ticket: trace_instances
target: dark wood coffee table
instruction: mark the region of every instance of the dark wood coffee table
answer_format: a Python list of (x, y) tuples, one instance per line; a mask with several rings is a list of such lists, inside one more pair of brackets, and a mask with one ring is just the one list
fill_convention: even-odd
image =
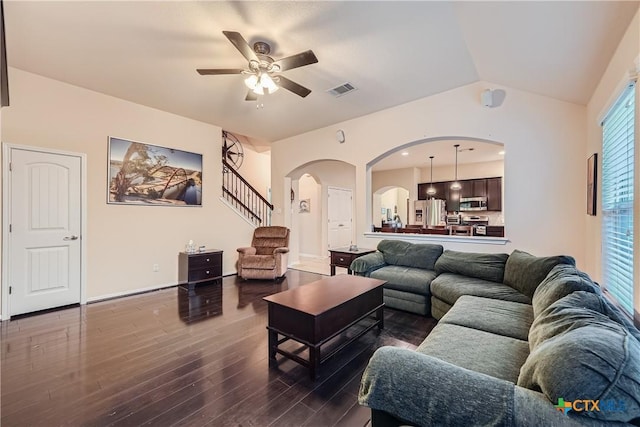
[[(376, 326), (380, 329), (384, 328), (383, 307), (383, 286), (386, 281), (350, 275), (340, 275), (325, 278), (315, 282), (262, 298), (268, 303), (268, 333), (269, 363), (271, 367), (277, 366), (276, 354), (280, 354), (309, 368), (312, 380), (316, 378), (321, 364)], [(356, 324), (375, 314), (375, 321), (352, 337), (339, 344), (327, 354), (321, 354), (321, 347), (329, 341)], [(297, 341), (308, 348), (309, 360), (304, 359), (298, 355), (280, 348), (279, 345), (289, 340)]]

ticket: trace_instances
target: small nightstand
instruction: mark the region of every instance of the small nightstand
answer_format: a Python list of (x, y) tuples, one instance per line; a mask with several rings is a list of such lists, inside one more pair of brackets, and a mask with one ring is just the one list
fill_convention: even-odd
[(196, 284), (215, 281), (222, 278), (222, 258), (223, 250), (212, 249), (202, 252), (189, 253), (183, 252), (179, 252), (179, 276), (178, 280), (180, 285), (188, 285), (189, 289), (193, 289)]
[(350, 267), (352, 261), (359, 257), (377, 251), (374, 249), (365, 249), (361, 248), (355, 251), (350, 251), (348, 247), (343, 248), (338, 248), (329, 250), (331, 257), (331, 275), (334, 276), (336, 266), (341, 267), (347, 268), (348, 274), (352, 274), (352, 272), (349, 267)]

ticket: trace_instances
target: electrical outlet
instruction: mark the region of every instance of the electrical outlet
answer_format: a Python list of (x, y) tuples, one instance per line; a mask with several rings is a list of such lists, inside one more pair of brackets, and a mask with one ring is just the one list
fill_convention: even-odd
[(155, 263), (157, 264), (153, 264), (152, 268), (153, 272), (159, 272), (159, 264)]

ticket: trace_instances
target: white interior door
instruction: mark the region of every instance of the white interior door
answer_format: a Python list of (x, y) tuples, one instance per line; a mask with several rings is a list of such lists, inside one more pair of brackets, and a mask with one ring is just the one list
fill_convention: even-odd
[(328, 237), (329, 249), (333, 249), (350, 245), (352, 234), (352, 190), (328, 187)]
[(8, 283), (10, 287), (9, 302), (9, 314), (14, 315), (76, 303), (80, 303), (81, 293), (81, 158), (76, 156), (41, 152), (12, 148), (10, 152), (10, 202), (9, 266)]

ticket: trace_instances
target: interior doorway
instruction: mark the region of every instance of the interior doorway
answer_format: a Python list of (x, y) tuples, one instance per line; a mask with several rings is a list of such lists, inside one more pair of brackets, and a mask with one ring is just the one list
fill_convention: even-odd
[(3, 260), (2, 318), (66, 305), (84, 302), (84, 243), (82, 238), (84, 229), (84, 167), (86, 160), (83, 154), (55, 152), (42, 149), (4, 145), (3, 208), (4, 227), (3, 242), (5, 249)]
[(333, 249), (348, 246), (352, 243), (353, 201), (352, 190), (343, 188), (329, 187), (328, 190), (328, 245), (329, 249)]

